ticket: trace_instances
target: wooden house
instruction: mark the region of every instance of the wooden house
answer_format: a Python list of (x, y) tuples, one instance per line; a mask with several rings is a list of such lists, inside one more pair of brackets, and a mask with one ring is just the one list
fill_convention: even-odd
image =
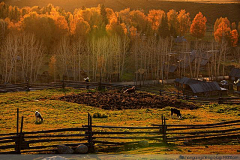
[(235, 84), (237, 85), (237, 91), (240, 92), (240, 83)]
[(233, 81), (235, 81), (240, 78), (240, 68), (233, 68), (230, 73), (229, 75), (229, 79)]
[(214, 95), (218, 95), (222, 93), (227, 91), (227, 89), (223, 88), (221, 88), (217, 82), (204, 82), (202, 83), (190, 84), (190, 88), (191, 88), (193, 94), (196, 95), (207, 95), (209, 96)]
[(180, 87), (177, 89), (181, 89), (182, 90), (184, 94), (191, 95), (205, 95), (209, 96), (214, 95), (218, 95), (222, 94), (227, 93), (227, 89), (223, 88), (221, 88), (217, 82), (209, 82), (192, 79), (185, 77), (181, 78), (183, 79), (176, 79), (175, 81), (176, 87)]

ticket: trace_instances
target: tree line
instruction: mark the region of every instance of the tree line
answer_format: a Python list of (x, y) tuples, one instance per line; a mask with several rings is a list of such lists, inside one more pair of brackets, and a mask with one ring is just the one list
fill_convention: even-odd
[[(240, 28), (240, 22), (230, 22), (226, 17), (217, 19), (213, 29), (213, 33), (215, 41), (207, 45), (201, 40), (205, 37), (206, 29), (207, 19), (200, 11), (191, 22), (189, 13), (184, 10), (177, 11), (171, 10), (166, 13), (162, 10), (151, 10), (146, 14), (141, 10), (131, 10), (128, 8), (115, 13), (111, 8), (106, 8), (103, 4), (96, 7), (88, 8), (84, 7), (76, 9), (73, 13), (67, 12), (63, 9), (50, 4), (41, 8), (37, 6), (20, 8), (8, 5), (2, 2), (0, 5), (0, 41), (1, 48), (0, 57), (0, 74), (1, 82), (10, 83), (24, 82), (28, 79), (32, 82), (40, 81), (41, 75), (45, 72), (51, 80), (58, 80), (63, 78), (77, 80), (81, 81), (84, 76), (88, 76), (95, 81), (120, 81), (139, 74), (151, 79), (161, 79), (163, 76), (168, 77), (168, 69), (172, 62), (169, 53), (176, 49), (174, 39), (178, 36), (190, 35), (196, 42), (195, 49), (202, 50), (207, 48), (212, 49), (220, 46), (237, 47)], [(185, 51), (190, 51), (190, 43), (186, 43), (177, 50)], [(195, 76), (194, 72), (199, 72), (197, 68), (192, 68), (191, 76)], [(221, 58), (227, 56), (221, 52)], [(223, 60), (219, 60), (219, 67)]]

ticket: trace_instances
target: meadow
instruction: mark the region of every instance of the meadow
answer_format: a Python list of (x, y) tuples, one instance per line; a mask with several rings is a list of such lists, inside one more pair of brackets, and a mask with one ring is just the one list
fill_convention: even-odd
[[(87, 114), (101, 113), (107, 116), (107, 118), (93, 118), (93, 125), (120, 126), (151, 126), (151, 124), (161, 124), (161, 115), (165, 115), (167, 120), (167, 124), (204, 124), (213, 123), (236, 120), (240, 117), (239, 105), (222, 105), (214, 104), (202, 105), (197, 109), (191, 110), (185, 109), (181, 109), (183, 117), (181, 120), (176, 117), (170, 118), (170, 108), (175, 106), (171, 106), (160, 109), (137, 109), (115, 110), (105, 110), (91, 106), (88, 106), (84, 104), (77, 104), (58, 100), (59, 97), (66, 95), (76, 94), (82, 92), (86, 92), (86, 90), (67, 89), (64, 93), (61, 89), (51, 89), (53, 90), (48, 90), (25, 92), (5, 93), (0, 95), (0, 134), (7, 133), (12, 133), (16, 132), (16, 111), (18, 107), (20, 111), (20, 116), (24, 116), (24, 126), (23, 131), (36, 131), (52, 129), (79, 127), (87, 124)], [(145, 148), (139, 148), (126, 151), (122, 150), (117, 152), (113, 151), (109, 153), (136, 154), (215, 154), (237, 154), (240, 149), (240, 145), (230, 142), (219, 145), (210, 145), (207, 150), (205, 145), (191, 146), (178, 145), (160, 146), (153, 146)], [(34, 113), (36, 110), (40, 112), (44, 118), (44, 122), (40, 124), (35, 123), (35, 118)]]

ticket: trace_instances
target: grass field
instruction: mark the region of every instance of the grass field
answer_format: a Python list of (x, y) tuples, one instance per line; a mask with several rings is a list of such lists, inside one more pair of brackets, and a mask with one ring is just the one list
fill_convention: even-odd
[[(80, 127), (87, 124), (87, 113), (93, 114), (97, 112), (108, 116), (108, 118), (93, 118), (93, 125), (127, 126), (151, 126), (151, 124), (160, 124), (162, 114), (166, 116), (167, 120), (167, 124), (202, 124), (213, 123), (240, 119), (240, 113), (239, 106), (235, 105), (221, 105), (213, 104), (202, 106), (198, 109), (194, 110), (182, 110), (183, 118), (179, 120), (176, 116), (173, 120), (170, 116), (170, 106), (162, 109), (150, 109), (128, 110), (124, 110), (108, 111), (82, 104), (69, 103), (64, 101), (57, 100), (58, 97), (65, 95), (82, 92), (81, 90), (70, 89), (63, 93), (61, 89), (57, 90), (48, 90), (28, 92), (5, 93), (0, 95), (0, 134), (5, 133), (16, 132), (16, 111), (18, 107), (20, 111), (20, 116), (24, 116), (24, 126), (23, 131), (35, 131), (62, 128)], [(141, 148), (128, 151), (121, 151), (117, 153), (130, 154), (160, 154), (164, 153), (169, 154), (212, 154), (214, 153), (223, 154), (227, 153), (232, 154), (236, 154), (240, 147), (239, 145), (229, 144), (223, 145), (212, 145), (207, 149), (203, 146), (193, 146), (189, 147), (185, 146), (156, 146), (145, 148)], [(45, 121), (41, 124), (35, 124), (35, 118), (34, 113), (37, 109), (42, 115)], [(191, 152), (187, 151), (191, 149)]]

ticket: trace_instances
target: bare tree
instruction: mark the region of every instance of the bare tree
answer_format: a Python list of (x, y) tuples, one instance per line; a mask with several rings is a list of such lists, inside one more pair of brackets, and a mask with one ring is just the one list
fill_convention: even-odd
[(2, 57), (4, 71), (3, 72), (4, 82), (9, 82), (26, 81), (26, 78), (28, 78), (30, 82), (35, 82), (39, 73), (41, 67), (44, 54), (44, 50), (41, 43), (38, 42), (33, 34), (30, 34), (22, 33), (20, 34), (9, 34), (3, 46), (2, 53), (1, 57)]

